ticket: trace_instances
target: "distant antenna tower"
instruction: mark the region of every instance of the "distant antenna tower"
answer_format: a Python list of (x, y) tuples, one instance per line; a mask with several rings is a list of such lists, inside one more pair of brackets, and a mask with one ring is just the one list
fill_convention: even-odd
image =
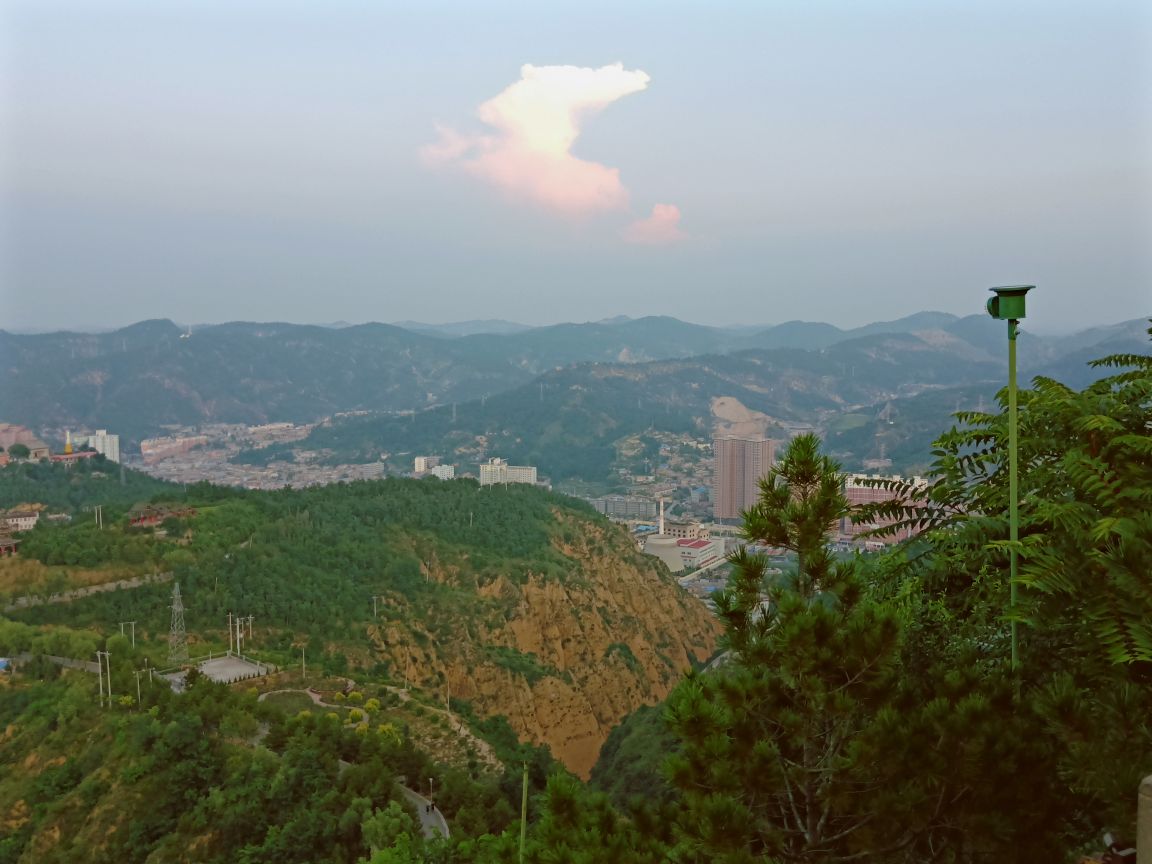
[(171, 607), (172, 611), (168, 661), (170, 665), (176, 665), (188, 661), (188, 654), (187, 637), (184, 619), (184, 608), (181, 597), (179, 583), (174, 584)]

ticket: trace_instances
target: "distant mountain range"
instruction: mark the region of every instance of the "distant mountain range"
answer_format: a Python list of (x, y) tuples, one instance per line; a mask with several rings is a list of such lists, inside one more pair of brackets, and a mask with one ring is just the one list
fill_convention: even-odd
[(483, 334), (494, 335), (505, 335), (522, 332), (533, 328), (529, 325), (497, 319), (487, 319), (439, 324), (434, 324), (410, 321), (394, 322), (394, 326), (416, 332), (455, 337)]
[[(762, 329), (706, 327), (663, 316), (528, 328), (503, 321), (465, 322), (430, 332), (385, 324), (327, 327), (278, 323), (231, 323), (186, 330), (167, 320), (146, 321), (107, 333), (0, 334), (0, 420), (25, 424), (45, 433), (84, 427), (119, 431), (129, 443), (162, 432), (165, 426), (211, 423), (310, 422), (344, 412), (365, 411), (384, 415), (384, 420), (333, 422), (315, 434), (343, 451), (369, 453), (402, 445), (430, 451), (447, 439), (481, 436), (529, 459), (568, 445), (610, 449), (614, 433), (628, 434), (644, 423), (708, 432), (711, 399), (730, 395), (751, 409), (786, 422), (819, 424), (838, 413), (917, 396), (926, 391), (986, 384), (991, 394), (1005, 373), (1005, 326), (986, 317), (927, 312), (847, 330), (816, 322), (790, 322)], [(1147, 351), (1146, 322), (1138, 319), (1054, 339), (1021, 334), (1021, 376), (1043, 372), (1075, 385), (1094, 376), (1084, 363), (1106, 353)], [(387, 415), (413, 411), (402, 432)], [(457, 403), (455, 428), (443, 425), (452, 403)], [(361, 424), (374, 429), (371, 441), (353, 431)]]

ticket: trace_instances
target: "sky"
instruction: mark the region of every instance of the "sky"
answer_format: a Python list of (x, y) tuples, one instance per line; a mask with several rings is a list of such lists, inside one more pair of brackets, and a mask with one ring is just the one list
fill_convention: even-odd
[(714, 326), (824, 320), (844, 328), (927, 310), (978, 315), (992, 285), (1035, 284), (1025, 325), (1052, 332), (1152, 315), (1152, 5), (1138, 0), (751, 2), (386, 2), (9, 0), (0, 7), (0, 330), (103, 329), (155, 317), (191, 324), (243, 320), (313, 323), (416, 320), (430, 323), (495, 318), (533, 324), (661, 314)]

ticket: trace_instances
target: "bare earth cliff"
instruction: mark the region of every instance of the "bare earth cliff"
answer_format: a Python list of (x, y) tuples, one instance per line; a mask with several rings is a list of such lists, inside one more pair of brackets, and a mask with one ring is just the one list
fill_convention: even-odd
[[(373, 634), (379, 653), (396, 669), (410, 668), (413, 684), (441, 698), (466, 699), (480, 715), (504, 714), (522, 739), (549, 746), (556, 757), (578, 775), (586, 779), (611, 728), (634, 709), (661, 701), (689, 668), (713, 654), (720, 628), (710, 610), (681, 589), (660, 562), (637, 551), (625, 531), (612, 525), (556, 514), (567, 530), (552, 542), (573, 564), (573, 573), (561, 577), (530, 574), (519, 584), (505, 577), (477, 585), (458, 585), (471, 602), (455, 622), (396, 621)], [(457, 585), (458, 574), (433, 562), (426, 576), (444, 585)]]

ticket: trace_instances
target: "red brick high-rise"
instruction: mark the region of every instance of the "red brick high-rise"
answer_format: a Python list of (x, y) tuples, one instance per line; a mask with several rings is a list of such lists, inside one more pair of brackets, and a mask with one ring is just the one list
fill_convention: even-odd
[(713, 446), (715, 461), (712, 494), (714, 519), (739, 519), (742, 511), (754, 505), (758, 499), (759, 493), (758, 481), (767, 474), (774, 463), (774, 444), (773, 440), (739, 438), (731, 436), (714, 437)]

